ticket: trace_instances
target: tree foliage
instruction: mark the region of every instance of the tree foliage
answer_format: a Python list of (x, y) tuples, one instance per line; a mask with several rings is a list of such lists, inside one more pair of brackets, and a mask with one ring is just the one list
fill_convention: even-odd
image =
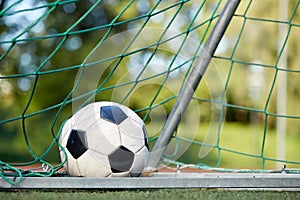
[[(68, 97), (73, 87), (80, 67), (89, 54), (105, 34), (113, 35), (134, 28), (139, 27), (148, 19), (150, 26), (165, 28), (175, 11), (180, 13), (170, 28), (179, 31), (185, 31), (193, 18), (199, 6), (197, 1), (188, 2), (183, 7), (180, 2), (173, 8), (167, 9), (163, 12), (168, 3), (163, 1), (158, 7), (162, 12), (154, 16), (141, 17), (149, 12), (158, 1), (134, 0), (131, 6), (124, 10), (130, 1), (113, 0), (101, 1), (58, 1), (54, 2), (50, 0), (36, 1), (32, 0), (16, 2), (2, 0), (0, 4), (1, 11), (0, 28), (1, 46), (0, 74), (7, 78), (0, 78), (0, 121), (20, 117), (19, 119), (0, 124), (0, 141), (11, 141), (20, 152), (26, 147), (22, 133), (26, 130), (34, 151), (41, 154), (46, 150), (63, 121), (71, 115), (73, 107), (69, 104), (62, 108), (58, 105), (72, 97)], [(277, 44), (278, 26), (274, 21), (278, 18), (277, 4), (272, 1), (243, 1), (224, 38), (214, 60), (224, 81), (228, 78), (226, 97), (228, 104), (262, 109), (267, 100), (275, 73), (275, 69), (268, 66), (274, 66), (278, 57)], [(291, 22), (298, 25), (292, 27), (287, 45), (288, 51), (288, 69), (297, 71), (300, 62), (298, 41), (299, 35), (299, 15), (291, 16)], [(300, 110), (297, 101), (300, 95), (298, 74), (289, 73), (289, 82), (288, 95), (291, 103), (288, 107), (289, 112), (296, 115)], [(159, 89), (158, 85), (143, 86), (145, 90), (136, 90), (130, 102), (133, 109), (141, 109), (154, 97), (148, 98), (143, 95), (145, 91), (152, 95)], [(248, 71), (251, 62), (263, 77), (263, 83), (258, 88), (254, 88), (260, 95), (259, 100), (250, 95), (249, 77), (258, 71)], [(250, 122), (250, 113), (244, 110), (228, 107), (226, 118), (232, 121), (239, 121)], [(105, 85), (113, 85), (130, 70), (129, 66), (132, 60), (123, 58), (122, 65)], [(204, 9), (197, 22), (208, 19), (212, 12), (218, 5), (219, 1), (212, 1), (204, 5)], [(209, 22), (216, 23), (211, 18), (205, 25), (198, 28), (198, 33), (192, 36), (196, 41), (208, 39), (202, 37)], [(110, 100), (113, 90), (104, 90), (96, 95), (97, 100)], [(195, 93), (202, 98), (210, 98), (209, 91), (203, 83)], [(158, 97), (157, 102), (174, 95), (169, 89), (164, 89), (162, 95)], [(273, 93), (267, 112), (275, 112), (276, 101)], [(114, 65), (113, 62), (99, 80), (99, 84), (103, 83)], [(236, 62), (231, 70), (229, 59), (218, 59), (217, 56), (230, 58), (244, 63)], [(292, 0), (290, 4), (289, 14), (292, 10), (297, 7), (297, 0)], [(173, 55), (164, 53), (161, 60), (171, 59)], [(207, 114), (202, 114), (201, 119), (206, 120), (210, 119), (208, 110)], [(170, 104), (165, 104), (167, 112), (171, 110), (174, 100)], [(246, 15), (247, 19), (242, 16), (250, 3), (250, 8)], [(175, 78), (170, 85), (174, 86), (179, 83)], [(106, 52), (115, 52), (114, 48), (107, 48)], [(59, 108), (64, 110), (56, 119)], [(29, 26), (35, 21), (39, 21), (34, 27)], [(1, 157), (8, 155), (10, 150), (7, 150)], [(139, 57), (148, 57), (146, 52)], [(230, 80), (227, 74), (232, 70)], [(268, 20), (254, 20), (259, 18)], [(274, 126), (275, 121), (269, 123)], [(27, 119), (28, 115), (34, 115)], [(147, 114), (140, 112), (143, 116)], [(92, 12), (87, 12), (93, 8)], [(223, 1), (220, 7), (224, 5)]]

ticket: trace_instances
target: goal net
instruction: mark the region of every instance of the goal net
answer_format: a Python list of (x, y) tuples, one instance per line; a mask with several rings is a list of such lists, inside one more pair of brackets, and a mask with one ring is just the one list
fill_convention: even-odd
[(283, 1), (260, 0), (241, 1), (230, 21), (229, 25), (223, 26), (225, 33), (218, 36), (221, 40), (211, 56), (205, 47), (214, 31), (219, 19), (223, 16), (227, 1), (221, 0), (206, 1), (114, 0), (99, 0), (79, 1), (75, 0), (37, 1), (11, 1), (1, 0), (0, 5), (0, 114), (0, 177), (12, 183), (17, 183), (7, 177), (46, 176), (63, 175), (58, 149), (59, 145), (58, 140), (63, 124), (72, 114), (86, 104), (97, 101), (111, 101), (123, 104), (134, 110), (144, 121), (148, 132), (150, 149), (161, 139), (160, 135), (176, 104), (181, 102), (180, 94), (190, 82), (190, 75), (206, 53), (211, 60), (204, 72), (199, 72), (202, 80), (194, 88), (186, 109), (179, 113), (179, 120), (170, 136), (168, 144), (160, 160), (158, 169), (166, 167), (188, 167), (206, 170), (226, 171), (263, 172), (276, 171), (285, 166), (285, 171), (291, 173), (300, 173), (300, 109), (298, 100), (300, 96), (299, 80), (300, 70), (299, 46), (300, 29), (299, 2), (295, 0)]

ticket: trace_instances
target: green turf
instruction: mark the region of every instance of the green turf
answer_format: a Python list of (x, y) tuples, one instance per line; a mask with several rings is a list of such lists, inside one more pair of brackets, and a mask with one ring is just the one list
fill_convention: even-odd
[[(221, 168), (250, 169), (261, 169), (262, 165), (262, 158), (271, 158), (275, 159), (277, 156), (277, 138), (275, 129), (269, 128), (265, 139), (264, 154), (262, 155), (263, 126), (259, 125), (249, 125), (238, 123), (226, 122), (222, 130), (220, 137), (219, 146), (221, 149)], [(293, 132), (286, 135), (286, 159), (292, 161), (300, 161), (300, 154), (294, 152), (300, 152), (300, 147), (299, 143), (300, 139), (300, 135)], [(199, 134), (193, 136), (192, 125), (187, 123), (182, 129), (183, 131), (182, 137), (192, 140), (201, 142), (204, 141), (209, 125), (208, 123), (201, 123), (199, 126)], [(180, 159), (181, 162), (188, 163), (199, 163), (199, 151), (200, 149), (199, 144), (192, 144), (190, 147)], [(204, 163), (210, 166), (215, 166), (218, 161), (217, 149), (215, 148), (206, 157), (201, 159), (200, 163)], [(275, 161), (266, 161), (265, 165), (265, 169), (279, 169)], [(286, 163), (287, 168), (299, 168), (299, 164)], [(241, 153), (250, 154), (248, 155), (244, 155), (227, 151), (230, 150)]]
[(167, 199), (173, 199), (171, 200), (180, 199), (203, 199), (207, 200), (226, 199), (237, 199), (241, 200), (262, 199), (270, 199), (274, 200), (278, 199), (282, 200), (282, 199), (286, 200), (290, 199), (293, 200), (300, 199), (300, 192), (290, 192), (268, 191), (238, 191), (218, 190), (212, 189), (208, 190), (198, 189), (160, 189), (158, 190), (120, 190), (116, 191), (108, 190), (64, 190), (44, 191), (40, 190), (10, 191), (11, 192), (3, 191), (0, 192), (0, 199), (8, 199), (6, 200), (15, 199), (29, 200), (36, 199), (41, 199), (45, 200), (50, 199), (62, 199), (66, 200), (71, 199), (78, 199), (82, 200), (86, 199), (90, 200), (95, 199), (128, 199), (132, 200), (137, 199)]

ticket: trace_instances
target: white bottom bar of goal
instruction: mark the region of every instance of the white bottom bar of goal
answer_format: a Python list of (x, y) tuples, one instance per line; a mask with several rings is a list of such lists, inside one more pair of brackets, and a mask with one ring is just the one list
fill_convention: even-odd
[(166, 173), (158, 172), (146, 177), (125, 177), (97, 178), (75, 177), (24, 177), (20, 183), (16, 185), (12, 185), (0, 178), (0, 189), (141, 189), (176, 188), (217, 188), (240, 189), (250, 189), (285, 190), (300, 191), (300, 174), (275, 174), (253, 173)]

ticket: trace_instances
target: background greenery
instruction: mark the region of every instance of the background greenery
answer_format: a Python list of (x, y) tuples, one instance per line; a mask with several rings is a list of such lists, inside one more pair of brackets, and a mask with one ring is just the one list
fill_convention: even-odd
[[(47, 149), (61, 125), (73, 112), (70, 104), (66, 105), (53, 125), (58, 108), (47, 110), (47, 108), (63, 102), (73, 87), (78, 71), (77, 67), (40, 76), (33, 95), (32, 93), (36, 77), (32, 76), (8, 77), (17, 74), (27, 74), (35, 72), (39, 66), (43, 66), (41, 72), (63, 69), (72, 66), (79, 66), (104, 35), (111, 28), (110, 36), (133, 28), (140, 27), (144, 22), (146, 18), (137, 18), (146, 14), (157, 2), (153, 0), (136, 0), (118, 19), (119, 24), (113, 27), (104, 25), (111, 23), (129, 1), (125, 0), (97, 1), (93, 0), (85, 1), (63, 1), (44, 19), (31, 29), (25, 30), (26, 25), (31, 23), (50, 8), (50, 6), (34, 10), (29, 9), (54, 2), (49, 0), (35, 1), (20, 1), (15, 11), (25, 9), (12, 15), (3, 15), (0, 19), (0, 51), (2, 55), (0, 62), (0, 102), (0, 160), (6, 162), (23, 162), (32, 160), (27, 148), (23, 133), (22, 119), (9, 120), (27, 114), (34, 113), (46, 109), (46, 111), (26, 119), (26, 131), (28, 138), (28, 142), (36, 155), (42, 155)], [(226, 107), (226, 114), (220, 142), (221, 147), (237, 151), (256, 155), (260, 155), (264, 129), (267, 134), (265, 156), (276, 158), (276, 137), (275, 133), (276, 117), (269, 116), (267, 124), (264, 128), (264, 114), (234, 107), (234, 106), (264, 110), (270, 113), (276, 113), (276, 91), (271, 94), (269, 104), (265, 107), (275, 73), (275, 66), (278, 53), (277, 48), (278, 26), (278, 6), (277, 1), (268, 0), (264, 1), (254, 1), (242, 1), (221, 43), (212, 61), (217, 68), (223, 81), (229, 80), (226, 92), (226, 99), (228, 104), (233, 106)], [(300, 116), (299, 102), (300, 92), (299, 66), (300, 62), (299, 51), (299, 31), (300, 17), (297, 13), (292, 20), (293, 26), (287, 42), (288, 54), (288, 70), (295, 70), (295, 73), (288, 73), (288, 92), (287, 115)], [(185, 31), (199, 5), (199, 1), (189, 1), (176, 4), (176, 1), (164, 1), (156, 8), (162, 10), (173, 4), (175, 8), (169, 8), (149, 21), (148, 27), (166, 28), (166, 24), (171, 18), (178, 7), (182, 6), (181, 10), (171, 28), (177, 31)], [(180, 130), (188, 136), (192, 126), (198, 130), (195, 140), (202, 142), (211, 117), (210, 103), (205, 101), (198, 101), (200, 123), (195, 124), (193, 120), (193, 109), (189, 109)], [(299, 119), (287, 119), (287, 142), (286, 159), (294, 161), (300, 161), (300, 126)], [(145, 117), (147, 113), (142, 111), (149, 103), (157, 90), (157, 84), (138, 88), (132, 95), (128, 106), (137, 111), (141, 117)], [(238, 168), (261, 168), (261, 160), (223, 150), (221, 167)], [(218, 155), (215, 149), (202, 160), (198, 158), (199, 144), (193, 144), (179, 161), (198, 163), (202, 162), (212, 166), (216, 165)], [(170, 111), (176, 100), (164, 104), (163, 112), (155, 112), (156, 123), (149, 118), (144, 118), (151, 138), (157, 136), (162, 128), (163, 120)], [(118, 70), (106, 85), (114, 85), (124, 73), (128, 72), (132, 63), (136, 57), (123, 60)], [(258, 95), (254, 95), (250, 79), (253, 75), (249, 66), (256, 63), (263, 76), (262, 82), (258, 88), (254, 88)], [(214, 10), (218, 5), (219, 1), (212, 0), (206, 2), (197, 23), (209, 18)], [(71, 34), (51, 59), (46, 60), (64, 38), (58, 35), (70, 29), (78, 34)], [(210, 94), (204, 81), (200, 85), (195, 95), (197, 98), (210, 99)], [(59, 162), (58, 149), (55, 145), (45, 158), (51, 162)], [(96, 95), (96, 100), (111, 100), (112, 90), (104, 90)], [(192, 37), (197, 41), (205, 34), (206, 25), (199, 26)], [(156, 101), (159, 102), (173, 95), (171, 91), (166, 88)], [(298, 8), (297, 0), (289, 0), (289, 13)], [(1, 0), (1, 11), (13, 5), (13, 1)], [(93, 11), (77, 24), (78, 20), (89, 9), (98, 3)], [(21, 34), (17, 39), (24, 39), (13, 45), (9, 53), (5, 53), (16, 37)], [(29, 41), (28, 38), (36, 38), (55, 34), (59, 36)], [(162, 52), (159, 57), (163, 60), (167, 60), (173, 56)], [(267, 162), (266, 168), (275, 168), (275, 162)], [(179, 87), (178, 80), (174, 79), (169, 85)], [(99, 79), (99, 84), (103, 83), (108, 71)], [(233, 68), (229, 67), (232, 60), (236, 61)], [(217, 15), (226, 2), (222, 1)], [(146, 57), (150, 52), (145, 52), (139, 56)], [(242, 36), (237, 37), (243, 28)], [(290, 167), (299, 167), (291, 163)], [(116, 51), (112, 48), (105, 51)], [(149, 96), (145, 98), (145, 90)], [(251, 18), (258, 19), (268, 20), (251, 20)], [(234, 47), (238, 39), (238, 46)], [(231, 55), (235, 47), (235, 54)], [(231, 73), (230, 79), (226, 78)]]

